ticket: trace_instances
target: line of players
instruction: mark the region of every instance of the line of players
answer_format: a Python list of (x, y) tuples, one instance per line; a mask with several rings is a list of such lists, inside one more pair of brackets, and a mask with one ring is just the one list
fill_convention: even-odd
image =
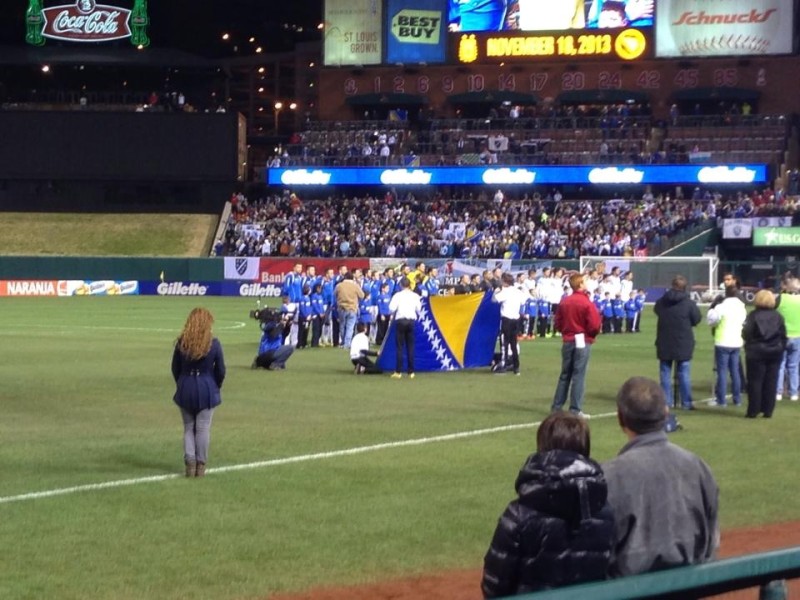
[[(330, 269), (318, 276), (312, 264), (304, 270), (299, 262), (284, 279), (281, 290), (283, 300), (282, 311), (287, 315), (284, 342), (300, 348), (310, 346), (342, 346), (345, 341), (345, 332), (341, 330), (335, 298), (335, 288), (348, 272), (348, 267), (342, 264), (337, 271)], [(423, 262), (417, 262), (414, 268), (404, 264), (396, 273), (392, 267), (376, 274), (370, 269), (353, 269), (353, 279), (365, 295), (359, 302), (357, 323), (364, 324), (371, 341), (380, 346), (388, 328), (390, 319), (389, 302), (399, 288), (399, 280), (408, 276), (413, 290), (424, 296), (439, 294), (438, 272), (436, 267), (427, 268)], [(614, 267), (609, 274), (601, 274), (594, 270), (587, 271), (587, 288), (594, 304), (603, 318), (603, 333), (639, 332), (645, 297), (645, 290), (634, 290), (631, 272), (621, 274), (619, 267)], [(540, 273), (534, 269), (516, 276), (516, 286), (530, 296), (523, 308), (518, 336), (521, 340), (558, 335), (553, 326), (555, 312), (561, 299), (571, 292), (563, 282), (568, 274), (563, 269), (544, 267)], [(486, 270), (481, 278), (464, 276), (461, 283), (454, 288), (454, 293), (486, 292), (496, 287), (501, 270), (496, 274)]]
[[(344, 264), (337, 270), (329, 269), (322, 275), (317, 275), (315, 266), (309, 264), (304, 271), (302, 264), (297, 263), (289, 274), (283, 280), (281, 288), (282, 305), (281, 310), (284, 315), (284, 341), (299, 349), (320, 346), (347, 347), (353, 332), (346, 332), (341, 325), (338, 313), (335, 293), (336, 287), (350, 270)], [(363, 298), (359, 299), (357, 323), (364, 324), (366, 332), (374, 344), (380, 345), (385, 337), (391, 318), (389, 304), (393, 295), (400, 291), (400, 280), (406, 276), (411, 283), (411, 288), (422, 296), (437, 295), (439, 291), (438, 271), (436, 267), (427, 268), (423, 262), (417, 262), (413, 270), (410, 265), (403, 265), (397, 272), (391, 267), (378, 274), (370, 269), (354, 269), (352, 273), (353, 280), (363, 292)]]

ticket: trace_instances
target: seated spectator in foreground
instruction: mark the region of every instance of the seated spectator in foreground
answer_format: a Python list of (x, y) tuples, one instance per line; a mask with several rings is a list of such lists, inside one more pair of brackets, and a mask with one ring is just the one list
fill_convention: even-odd
[(603, 464), (608, 490), (608, 500), (614, 515), (615, 539), (610, 571), (613, 578), (706, 562), (713, 558), (719, 544), (718, 513), (719, 489), (707, 464), (694, 454), (669, 442), (664, 427), (668, 410), (663, 390), (657, 382), (643, 377), (633, 377), (624, 383), (617, 396), (618, 422), (629, 439), (617, 457)]
[(518, 497), (509, 504), (499, 521), (490, 547), (485, 557), (482, 590), (485, 597), (490, 598), (529, 593), (545, 589), (604, 579), (607, 575), (613, 543), (614, 528), (611, 512), (606, 500), (607, 492), (604, 476), (600, 466), (590, 458), (590, 431), (585, 420), (571, 413), (557, 412), (548, 416), (540, 425), (537, 435), (537, 452), (529, 457), (521, 469), (515, 484)]

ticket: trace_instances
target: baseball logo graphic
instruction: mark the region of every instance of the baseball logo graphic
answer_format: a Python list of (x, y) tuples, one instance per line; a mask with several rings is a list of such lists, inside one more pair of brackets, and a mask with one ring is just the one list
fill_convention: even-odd
[(672, 0), (659, 3), (659, 12), (657, 22), (657, 56), (702, 56), (759, 55), (791, 52), (792, 4), (790, 0)]

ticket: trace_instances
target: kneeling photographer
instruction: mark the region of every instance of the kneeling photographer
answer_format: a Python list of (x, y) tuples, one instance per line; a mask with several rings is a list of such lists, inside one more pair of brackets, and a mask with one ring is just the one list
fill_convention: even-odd
[(262, 333), (258, 353), (252, 364), (252, 368), (263, 368), (271, 370), (284, 369), (287, 361), (295, 350), (291, 345), (283, 344), (283, 334), (285, 323), (281, 313), (273, 308), (263, 308), (251, 312), (251, 317), (259, 320)]

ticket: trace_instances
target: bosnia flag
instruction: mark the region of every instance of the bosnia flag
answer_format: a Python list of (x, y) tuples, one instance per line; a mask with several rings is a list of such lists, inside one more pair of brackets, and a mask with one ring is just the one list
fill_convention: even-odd
[[(500, 325), (500, 308), (498, 303), (492, 301), (491, 293), (475, 294), (422, 298), (422, 310), (415, 328), (415, 371), (444, 371), (489, 366), (493, 358)], [(393, 371), (396, 366), (396, 340), (395, 327), (392, 323), (381, 348), (377, 363), (380, 368), (386, 371)], [(407, 370), (406, 355), (403, 359), (403, 372)]]

